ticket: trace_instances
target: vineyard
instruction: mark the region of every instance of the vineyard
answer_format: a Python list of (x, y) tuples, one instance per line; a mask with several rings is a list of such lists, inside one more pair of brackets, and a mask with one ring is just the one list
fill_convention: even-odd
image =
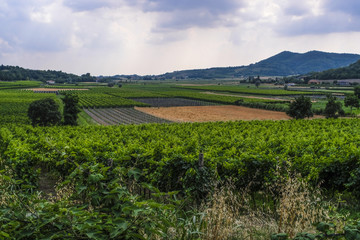
[(44, 98), (49, 97), (55, 98), (55, 94), (37, 94), (29, 91), (15, 90), (0, 90), (0, 124), (19, 123), (29, 123), (29, 120), (27, 116), (27, 110), (31, 102)]
[[(260, 95), (274, 96), (303, 95), (314, 95), (314, 93), (313, 92), (305, 91), (291, 91), (279, 89), (263, 88), (257, 89), (259, 88), (251, 88), (242, 86), (238, 86), (234, 85), (236, 86), (179, 86), (179, 88), (185, 89), (200, 90), (215, 91), (224, 92), (239, 93), (243, 94)], [(320, 92), (316, 94), (320, 95), (325, 93)]]
[(216, 103), (203, 101), (199, 100), (186, 99), (182, 98), (133, 98), (132, 100), (150, 105), (152, 107), (167, 107), (186, 106), (203, 106), (216, 105)]
[[(236, 189), (250, 188), (252, 192), (260, 194), (266, 191), (266, 187), (278, 178), (277, 173), (287, 166), (288, 170), (298, 172), (313, 185), (319, 185), (329, 195), (347, 192), (358, 198), (360, 194), (360, 151), (360, 124), (358, 120), (346, 119), (342, 120), (320, 120), (228, 122), (185, 124), (154, 124), (104, 127), (100, 126), (88, 127), (59, 127), (3, 126), (0, 130), (1, 181), (0, 190), (3, 194), (0, 203), (0, 234), (10, 234), (16, 238), (38, 234), (42, 237), (56, 236), (62, 238), (69, 234), (73, 236), (85, 238), (115, 237), (140, 239), (158, 235), (165, 237), (168, 233), (160, 227), (171, 227), (161, 220), (160, 215), (167, 216), (173, 211), (171, 205), (159, 202), (159, 196), (168, 196), (168, 204), (174, 194), (180, 199), (200, 201), (213, 191), (215, 184), (231, 179)], [(40, 196), (37, 191), (41, 191), (45, 194), (58, 194), (56, 202)], [(128, 191), (130, 182), (136, 190)], [(179, 225), (181, 220), (168, 220)], [(141, 195), (135, 198), (135, 192)], [(137, 186), (135, 182), (144, 183)], [(162, 195), (161, 191), (169, 194)], [(151, 195), (155, 198), (145, 197)], [(150, 231), (156, 229), (157, 233)]]
[(153, 116), (134, 109), (135, 108), (110, 108), (92, 109), (84, 109), (85, 112), (95, 120), (98, 124), (105, 125), (129, 124), (155, 123), (170, 123), (170, 121), (164, 119), (158, 118)]
[[(27, 110), (31, 102), (48, 97), (52, 98), (62, 107), (62, 91), (57, 95), (53, 93), (36, 93), (28, 90), (6, 89), (9, 83), (5, 83), (0, 91), (0, 239), (213, 239), (270, 239), (272, 235), (274, 240), (293, 239), (299, 240), (322, 239), (358, 240), (360, 235), (360, 213), (359, 209), (360, 189), (360, 121), (356, 119), (334, 119), (214, 122), (198, 123), (175, 123), (136, 109), (156, 109), (183, 106), (187, 108), (216, 108), (219, 113), (220, 105), (231, 105), (242, 113), (244, 108), (235, 105), (286, 111), (295, 91), (226, 86), (202, 86), (180, 87), (174, 84), (125, 84), (121, 87), (107, 87), (93, 83), (75, 87), (90, 89), (85, 91), (76, 91), (82, 111), (79, 115), (79, 126), (33, 127), (27, 116)], [(28, 89), (35, 83), (20, 82), (12, 83), (14, 88)], [(315, 108), (323, 109), (325, 100), (321, 97), (312, 98)], [(243, 96), (229, 95), (229, 91), (249, 95)], [(72, 91), (72, 85), (64, 85), (63, 90)], [(270, 97), (250, 98), (251, 94)], [(205, 94), (204, 90), (223, 94)], [(227, 107), (223, 115), (231, 115)]]
[(42, 82), (36, 81), (14, 81), (8, 82), (4, 81), (0, 81), (0, 90), (7, 89), (25, 88), (39, 87), (41, 83)]

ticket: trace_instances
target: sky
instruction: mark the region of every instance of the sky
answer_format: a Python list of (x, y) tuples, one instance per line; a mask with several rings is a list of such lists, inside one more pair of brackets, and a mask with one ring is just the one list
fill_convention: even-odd
[(26, 68), (46, 70), (57, 70), (78, 74), (90, 73), (96, 75), (136, 74), (143, 75), (161, 74), (178, 70), (249, 65), (265, 59), (283, 51), (289, 51), (302, 53), (313, 50), (342, 53), (353, 53), (360, 54), (360, 0), (304, 0), (300, 1), (290, 0), (0, 0), (0, 64), (21, 66)]

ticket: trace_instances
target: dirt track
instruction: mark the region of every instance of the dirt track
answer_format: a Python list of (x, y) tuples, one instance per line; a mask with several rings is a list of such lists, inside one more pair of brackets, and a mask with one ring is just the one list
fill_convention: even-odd
[(195, 122), (218, 121), (241, 120), (285, 120), (292, 119), (283, 112), (270, 111), (266, 110), (250, 108), (239, 106), (223, 105), (225, 106), (203, 106), (181, 107), (148, 108), (144, 107), (137, 107), (136, 109), (155, 116), (173, 121), (180, 122)]

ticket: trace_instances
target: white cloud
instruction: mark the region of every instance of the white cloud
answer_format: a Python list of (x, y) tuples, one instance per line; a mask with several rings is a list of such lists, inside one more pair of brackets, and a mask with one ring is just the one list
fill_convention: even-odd
[(306, 0), (302, 1), (282, 0), (156, 0), (0, 0), (0, 20), (1, 26), (0, 37), (0, 60), (2, 64), (10, 64), (42, 69), (55, 69), (81, 74), (87, 72), (106, 75), (115, 74), (158, 74), (173, 70), (227, 66), (244, 65), (258, 61), (284, 50), (297, 51), (320, 50), (338, 52), (349, 52), (360, 53), (360, 49), (355, 43), (360, 31), (360, 3), (356, 0), (343, 1), (331, 0)]

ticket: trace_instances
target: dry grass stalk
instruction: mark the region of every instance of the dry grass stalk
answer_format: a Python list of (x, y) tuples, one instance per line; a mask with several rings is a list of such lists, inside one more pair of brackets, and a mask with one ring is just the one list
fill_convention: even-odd
[(62, 179), (60, 178), (55, 185), (55, 194), (54, 196), (50, 196), (49, 199), (52, 202), (56, 202), (65, 200), (69, 200), (75, 191), (75, 187), (73, 182), (66, 184), (60, 184), (62, 183)]
[(204, 210), (205, 214), (206, 227), (203, 231), (204, 234), (202, 239), (207, 240), (234, 239), (269, 239), (271, 234), (275, 232), (277, 226), (274, 219), (259, 211), (251, 209), (250, 204), (251, 198), (246, 189), (244, 192), (236, 193), (234, 185), (230, 184), (220, 189), (215, 190), (212, 200), (206, 209)]
[(294, 237), (297, 232), (310, 232), (314, 230), (314, 224), (318, 222), (329, 220), (329, 213), (323, 205), (325, 203), (321, 199), (321, 193), (318, 187), (313, 189), (305, 180), (301, 178), (299, 174), (289, 174), (280, 187), (280, 195), (279, 204), (277, 211), (279, 217), (278, 224), (278, 232), (286, 232), (290, 237)]

